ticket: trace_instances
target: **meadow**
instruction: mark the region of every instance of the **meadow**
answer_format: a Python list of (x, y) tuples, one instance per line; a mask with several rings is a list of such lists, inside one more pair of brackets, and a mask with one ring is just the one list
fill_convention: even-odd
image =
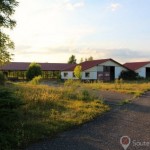
[(133, 94), (135, 98), (136, 97), (137, 97), (145, 93), (145, 92), (150, 90), (150, 82), (144, 81), (127, 81), (129, 82), (121, 80), (116, 80), (115, 82), (107, 83), (103, 82), (93, 83), (87, 83), (89, 84), (83, 83), (82, 86), (84, 88), (96, 90), (103, 90), (112, 91), (128, 94)]
[(23, 148), (27, 146), (31, 143), (47, 138), (50, 138), (57, 135), (57, 134), (82, 124), (93, 119), (98, 116), (110, 110), (110, 107), (103, 102), (99, 94), (99, 97), (94, 94), (93, 90), (97, 92), (101, 90), (112, 91), (131, 94), (135, 97), (139, 96), (150, 89), (150, 82), (132, 82), (116, 81), (113, 83), (105, 83), (101, 82), (95, 83), (83, 83), (76, 81), (69, 80), (64, 83), (58, 84), (57, 86), (39, 85), (35, 85), (39, 82), (17, 83), (10, 83), (5, 86), (0, 87), (0, 118), (1, 116), (0, 125), (0, 149), (11, 150), (19, 148)]
[[(29, 144), (37, 141), (42, 139), (49, 138), (55, 136), (59, 133), (66, 130), (91, 120), (97, 116), (102, 114), (110, 109), (107, 105), (106, 105), (99, 99), (93, 95), (89, 94), (87, 90), (78, 90), (78, 88), (74, 86), (72, 87), (65, 86), (63, 87), (51, 87), (44, 85), (21, 84), (14, 84), (10, 85), (5, 88), (4, 92), (0, 91), (1, 95), (5, 95), (6, 100), (7, 91), (16, 98), (20, 100), (19, 101), (20, 106), (13, 109), (15, 112), (16, 118), (14, 118), (9, 122), (5, 118), (0, 121), (9, 126), (13, 125), (13, 131), (10, 129), (6, 131), (4, 125), (2, 131), (0, 134), (1, 139), (0, 140), (0, 147), (3, 147), (3, 149), (18, 149), (15, 147), (25, 147)], [(8, 116), (10, 115), (7, 106), (4, 110), (8, 112)], [(13, 99), (9, 96), (9, 100)], [(17, 139), (14, 142), (13, 139)], [(5, 139), (5, 134), (7, 136)], [(1, 110), (0, 114), (2, 114)]]

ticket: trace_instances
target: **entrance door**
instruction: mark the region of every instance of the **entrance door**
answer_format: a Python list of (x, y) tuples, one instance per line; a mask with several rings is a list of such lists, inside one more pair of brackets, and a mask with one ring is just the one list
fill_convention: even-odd
[(146, 69), (146, 78), (150, 78), (150, 68), (148, 66)]
[(115, 80), (115, 67), (114, 66), (110, 66), (110, 79), (111, 81)]

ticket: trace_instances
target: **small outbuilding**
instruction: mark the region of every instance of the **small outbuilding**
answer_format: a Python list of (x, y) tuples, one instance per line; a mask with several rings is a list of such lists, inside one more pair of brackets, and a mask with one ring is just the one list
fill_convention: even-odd
[(133, 62), (125, 63), (124, 66), (134, 71), (139, 74), (139, 76), (143, 77), (144, 78), (150, 78), (150, 61), (145, 61), (147, 62)]
[[(118, 78), (119, 78), (120, 74), (123, 70), (126, 71), (128, 70), (128, 68), (122, 65), (116, 61), (112, 59), (102, 59), (98, 60), (86, 61), (84, 62), (77, 65), (79, 65), (82, 67), (82, 80), (91, 80), (89, 81), (97, 80), (108, 81), (112, 81)], [(61, 71), (61, 78), (65, 80), (66, 79), (76, 79), (76, 77), (74, 75), (74, 70), (76, 66), (76, 65), (71, 67), (70, 67)]]

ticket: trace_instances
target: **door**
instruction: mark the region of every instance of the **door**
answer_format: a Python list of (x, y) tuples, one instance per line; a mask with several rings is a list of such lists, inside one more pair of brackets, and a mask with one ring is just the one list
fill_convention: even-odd
[(111, 81), (115, 80), (115, 67), (114, 66), (110, 66), (110, 79)]
[(146, 78), (150, 78), (150, 67), (146, 67)]

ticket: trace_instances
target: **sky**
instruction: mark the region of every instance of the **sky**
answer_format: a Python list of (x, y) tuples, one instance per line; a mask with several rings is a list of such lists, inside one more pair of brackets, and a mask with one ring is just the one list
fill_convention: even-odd
[(15, 50), (10, 52), (14, 53), (13, 61), (18, 62), (36, 62), (65, 63), (72, 54), (76, 56), (79, 63), (81, 57), (85, 58), (91, 56), (95, 59), (99, 59), (112, 58), (122, 63), (133, 61), (150, 61), (150, 0), (79, 0), (18, 0), (19, 4), (13, 17), (17, 21), (17, 25), (12, 31), (7, 31), (11, 38), (15, 43)]

